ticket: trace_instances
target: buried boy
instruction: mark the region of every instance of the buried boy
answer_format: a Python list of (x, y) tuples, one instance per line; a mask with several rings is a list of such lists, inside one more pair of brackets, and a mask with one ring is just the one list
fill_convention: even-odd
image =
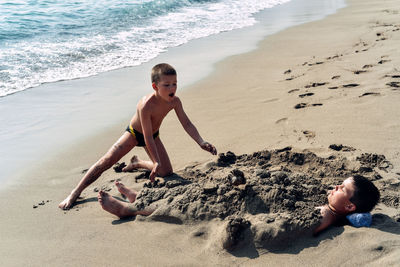
[(153, 67), (151, 74), (152, 87), (154, 92), (142, 98), (138, 103), (136, 109), (136, 113), (131, 120), (129, 126), (123, 134), (104, 156), (97, 161), (88, 171), (68, 196), (68, 197), (59, 204), (59, 208), (64, 209), (69, 209), (79, 196), (84, 189), (92, 183), (105, 171), (116, 163), (131, 150), (136, 146), (144, 147), (150, 159), (149, 161), (142, 160), (135, 156), (131, 159), (131, 163), (122, 171), (130, 171), (137, 168), (144, 168), (150, 170), (150, 179), (153, 183), (156, 175), (163, 176), (169, 175), (173, 172), (169, 157), (159, 135), (159, 129), (164, 118), (172, 110), (174, 110), (181, 124), (190, 137), (203, 149), (215, 155), (217, 152), (215, 147), (211, 144), (203, 140), (196, 128), (189, 119), (184, 110), (180, 99), (176, 96), (177, 84), (177, 74), (174, 68), (168, 64), (162, 63)]
[(351, 214), (360, 213), (369, 213), (379, 201), (380, 195), (379, 191), (373, 183), (366, 178), (360, 175), (355, 175), (348, 178), (340, 185), (336, 185), (335, 188), (328, 193), (328, 204), (317, 208), (320, 209), (322, 217), (321, 224), (314, 230), (314, 234), (317, 234), (331, 225), (343, 220)]

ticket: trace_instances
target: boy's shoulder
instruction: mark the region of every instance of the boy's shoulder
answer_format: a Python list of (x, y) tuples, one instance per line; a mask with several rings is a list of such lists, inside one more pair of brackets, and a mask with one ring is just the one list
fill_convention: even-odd
[(177, 96), (173, 97), (175, 98), (170, 102), (161, 102), (157, 100), (155, 95), (153, 94), (148, 94), (150, 95), (143, 96), (141, 100), (139, 101), (137, 106), (138, 110), (146, 110), (150, 111), (151, 110), (155, 110), (163, 107), (163, 106), (171, 108), (175, 108), (182, 105), (180, 98)]

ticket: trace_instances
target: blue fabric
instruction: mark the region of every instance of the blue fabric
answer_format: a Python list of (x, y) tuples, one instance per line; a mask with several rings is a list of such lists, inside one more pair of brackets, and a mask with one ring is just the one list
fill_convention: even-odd
[(371, 225), (372, 221), (372, 215), (369, 213), (354, 213), (346, 216), (347, 219), (350, 223), (352, 225), (355, 227), (368, 227)]

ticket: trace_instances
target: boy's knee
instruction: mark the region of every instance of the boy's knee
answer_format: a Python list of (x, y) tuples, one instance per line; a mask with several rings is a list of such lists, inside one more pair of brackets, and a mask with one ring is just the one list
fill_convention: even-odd
[(161, 177), (167, 176), (172, 174), (173, 172), (172, 168), (169, 168), (161, 170), (158, 172), (158, 175), (163, 176)]

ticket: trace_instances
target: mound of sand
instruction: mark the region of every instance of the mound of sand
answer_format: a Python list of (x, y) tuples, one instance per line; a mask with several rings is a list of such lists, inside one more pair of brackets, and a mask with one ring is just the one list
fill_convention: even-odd
[[(296, 152), (291, 147), (270, 151), (266, 150), (238, 156), (231, 152), (220, 154), (217, 160), (203, 165), (188, 166), (184, 170), (163, 179), (157, 179), (156, 184), (146, 183), (138, 195), (134, 205), (140, 209), (150, 206), (156, 207), (155, 212), (144, 220), (153, 220), (174, 223), (194, 223), (206, 220), (219, 219), (225, 221), (225, 231), (222, 235), (222, 246), (229, 250), (234, 249), (237, 245), (251, 241), (258, 247), (278, 246), (291, 239), (298, 238), (303, 235), (310, 235), (313, 229), (318, 225), (320, 218), (319, 212), (315, 208), (326, 203), (327, 193), (330, 187), (341, 183), (343, 179), (355, 174), (361, 174), (374, 181), (382, 179), (380, 172), (386, 172), (393, 167), (382, 155), (371, 154), (365, 153), (353, 160), (347, 159), (343, 152), (332, 152), (331, 156), (323, 158), (309, 151)], [(396, 207), (399, 202), (399, 197), (395, 193), (384, 190), (382, 199), (385, 204)], [(146, 174), (142, 173), (135, 178), (145, 178)]]

